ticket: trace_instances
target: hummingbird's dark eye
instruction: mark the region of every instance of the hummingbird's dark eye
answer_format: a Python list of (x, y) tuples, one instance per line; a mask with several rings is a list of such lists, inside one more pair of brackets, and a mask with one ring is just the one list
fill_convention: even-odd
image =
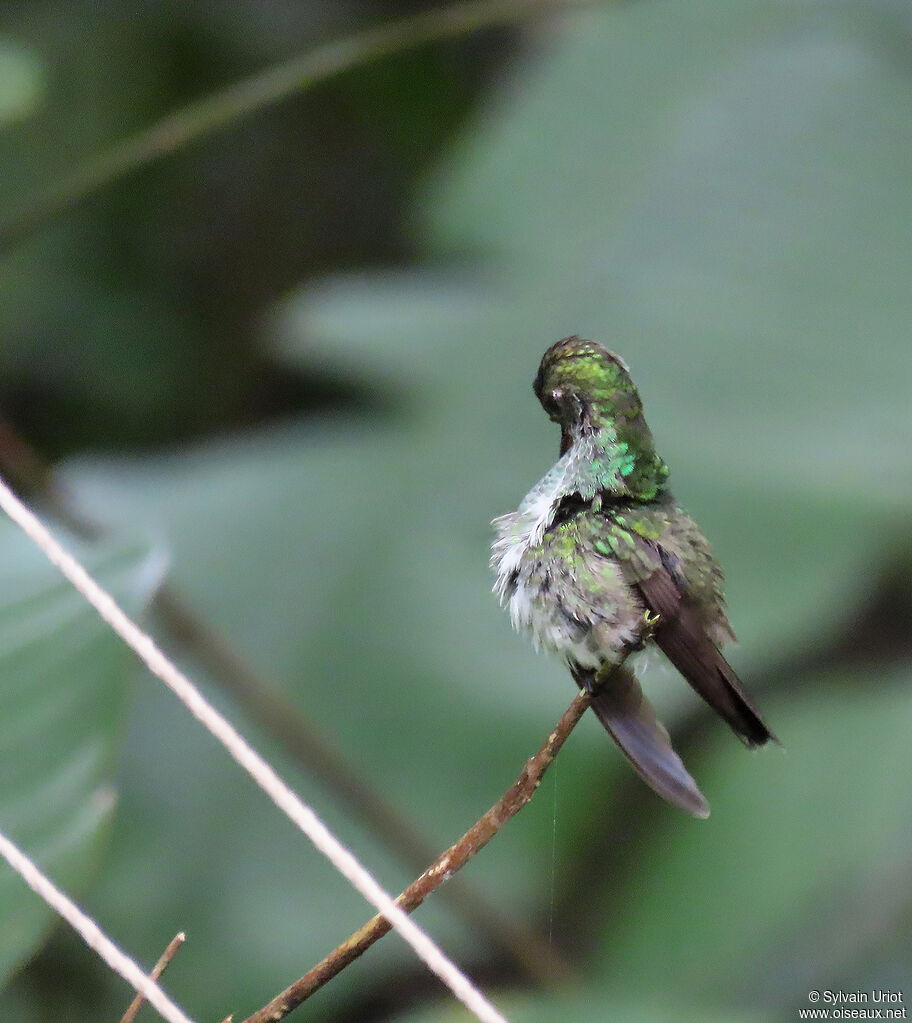
[(540, 400), (543, 407), (550, 417), (555, 418), (559, 416), (560, 410), (560, 401), (563, 397), (563, 393), (559, 389), (541, 394)]

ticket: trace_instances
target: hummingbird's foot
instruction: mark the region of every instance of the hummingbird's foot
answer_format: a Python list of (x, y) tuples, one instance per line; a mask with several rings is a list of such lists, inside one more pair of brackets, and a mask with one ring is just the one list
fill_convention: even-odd
[(645, 648), (646, 644), (652, 637), (660, 621), (661, 616), (658, 613), (654, 614), (647, 610), (643, 615), (643, 625), (636, 640), (630, 646), (630, 652), (637, 652), (641, 651)]
[(614, 663), (609, 664), (605, 664), (587, 678), (585, 688), (588, 695), (593, 697), (598, 694), (611, 677), (618, 665)]
[(598, 672), (586, 672), (580, 671), (577, 680), (581, 690), (588, 696), (593, 696), (598, 692), (600, 685), (597, 680)]
[(654, 614), (647, 610), (643, 616), (644, 627), (641, 636), (641, 642), (644, 643), (653, 636), (661, 620), (661, 615), (657, 613)]

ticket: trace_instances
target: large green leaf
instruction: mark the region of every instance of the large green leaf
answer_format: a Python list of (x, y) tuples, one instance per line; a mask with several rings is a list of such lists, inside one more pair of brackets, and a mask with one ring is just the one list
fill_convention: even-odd
[[(569, 678), (513, 640), (492, 596), (486, 562), (487, 514), (466, 522), (453, 508), (429, 522), (419, 506), (404, 507), (399, 479), (383, 472), (390, 450), (416, 481), (429, 471), (432, 460), (396, 429), (367, 438), (356, 428), (319, 431), (300, 426), (202, 449), (192, 455), (143, 463), (72, 466), (67, 478), (92, 513), (165, 521), (174, 551), (173, 581), (261, 668), (278, 678), (304, 714), (335, 741), (352, 764), (405, 809), (442, 850), (476, 820), (513, 781), (574, 693)], [(123, 775), (124, 797), (116, 825), (113, 863), (93, 897), (103, 918), (132, 933), (131, 947), (150, 955), (178, 928), (196, 935), (186, 997), (201, 1015), (238, 1010), (291, 980), (371, 915), (368, 907), (250, 785), (237, 786), (238, 771), (166, 694), (144, 686)], [(550, 868), (554, 802), (549, 793), (522, 814), (466, 873), (503, 903), (537, 903)], [(337, 806), (323, 787), (288, 763), (267, 739), (253, 737), (390, 888), (399, 890), (412, 878)], [(442, 901), (432, 899), (419, 916), (457, 954), (468, 954), (476, 945)], [(396, 941), (385, 943), (335, 984), (337, 992), (413, 957)], [(153, 906), (137, 918), (128, 897), (138, 873), (158, 892)], [(355, 478), (370, 497), (370, 516), (358, 500), (326, 504)], [(491, 640), (501, 635), (517, 663), (490, 662)], [(560, 813), (569, 819), (581, 796), (570, 783), (560, 797)], [(603, 739), (595, 729), (581, 729), (574, 759)], [(441, 595), (434, 566), (450, 578), (450, 595)], [(436, 657), (428, 648), (434, 635), (442, 644)], [(203, 860), (208, 884), (198, 884)], [(522, 668), (539, 672), (538, 685)]]
[(44, 89), (44, 70), (38, 55), (6, 38), (0, 38), (0, 128), (26, 118), (33, 113), (40, 103)]
[[(21, 533), (7, 521), (0, 526), (0, 828), (65, 890), (80, 890), (98, 867), (101, 834), (110, 818), (116, 796), (113, 780), (114, 758), (123, 736), (125, 699), (132, 664), (121, 643), (97, 615)], [(51, 911), (5, 865), (0, 872), (0, 978), (5, 978), (33, 949), (53, 919)], [(103, 584), (135, 611), (158, 581), (163, 562), (133, 545), (119, 543), (88, 555), (85, 563)]]
[(805, 1004), (809, 989), (852, 990), (909, 986), (909, 845), (912, 832), (912, 794), (907, 783), (912, 757), (908, 738), (912, 722), (912, 672), (907, 668), (867, 675), (849, 673), (807, 680), (799, 696), (776, 701), (769, 709), (786, 747), (750, 756), (717, 742), (691, 765), (712, 803), (713, 815), (702, 828), (676, 830), (673, 842), (658, 842), (642, 851), (632, 892), (621, 892), (609, 877), (602, 945), (612, 953), (600, 963), (600, 970), (634, 990), (650, 982), (699, 1000), (713, 998), (732, 1007), (749, 1001), (788, 1013)]
[(440, 272), (369, 282), (341, 281), (296, 298), (284, 323), (283, 351), (351, 368), (346, 352), (353, 347), (370, 373), (381, 350), (429, 400), (443, 437), (429, 428), (427, 443), (445, 443), (451, 474), (471, 458), (476, 489), (495, 472), (504, 482), (489, 495), (508, 508), (540, 472), (554, 448), (527, 385), (542, 350), (556, 337), (576, 332), (603, 339), (630, 362), (674, 485), (713, 539), (730, 571), (733, 619), (750, 656), (828, 627), (841, 609), (839, 595), (867, 582), (870, 563), (903, 525), (912, 489), (912, 406), (906, 399), (912, 364), (906, 326), (912, 317), (912, 235), (900, 227), (912, 218), (912, 199), (903, 184), (912, 173), (912, 80), (885, 40), (903, 26), (890, 15), (846, 7), (702, 0), (613, 6), (575, 18), (546, 60), (529, 63), (504, 90), (428, 189), (426, 227), (431, 246), (442, 252), (478, 251), (490, 263), (475, 289), (442, 281)]
[[(511, 1023), (552, 1023), (557, 1019), (568, 1019), (578, 1023), (759, 1023), (761, 1017), (751, 1012), (721, 1012), (698, 1003), (689, 1005), (670, 1004), (658, 995), (645, 998), (619, 998), (612, 989), (593, 986), (582, 992), (537, 995), (533, 998), (494, 997), (497, 1007), (506, 1013)], [(459, 1006), (448, 1004), (435, 1010), (424, 1010), (395, 1017), (396, 1023), (467, 1023), (475, 1017)]]

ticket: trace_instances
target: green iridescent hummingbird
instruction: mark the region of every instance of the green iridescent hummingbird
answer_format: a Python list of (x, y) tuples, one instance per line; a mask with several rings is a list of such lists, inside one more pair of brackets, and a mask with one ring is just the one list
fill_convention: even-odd
[(708, 803), (673, 748), (626, 659), (630, 652), (653, 642), (699, 694), (750, 748), (775, 739), (719, 647), (734, 637), (723, 606), (723, 574), (704, 535), (667, 489), (668, 467), (657, 454), (637, 390), (623, 361), (596, 343), (571, 336), (553, 345), (544, 355), (533, 388), (544, 409), (561, 428), (560, 460), (529, 492), (516, 511), (496, 519), (492, 566), (497, 576), (495, 590), (509, 610), (514, 627), (531, 632), (534, 644), (560, 653), (579, 687), (593, 694), (592, 709), (643, 779), (663, 798), (700, 818), (710, 815)]

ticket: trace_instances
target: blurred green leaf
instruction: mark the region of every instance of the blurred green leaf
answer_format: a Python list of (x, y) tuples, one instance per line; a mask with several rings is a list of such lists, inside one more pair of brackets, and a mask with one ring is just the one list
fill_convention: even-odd
[[(533, 999), (502, 996), (494, 998), (498, 1008), (507, 1013), (511, 1023), (550, 1023), (557, 1019), (568, 1019), (578, 1023), (758, 1023), (761, 1017), (749, 1012), (725, 1013), (700, 1005), (663, 1004), (662, 998), (638, 999), (619, 999), (610, 989), (593, 986), (582, 992), (551, 994), (539, 994)], [(461, 1007), (450, 1004), (436, 1010), (427, 1010), (395, 1016), (396, 1023), (466, 1023), (475, 1018)]]
[(638, 4), (582, 17), (551, 61), (534, 66), (461, 148), (428, 193), (433, 238), (437, 245), (503, 253), (525, 303), (557, 333), (590, 332), (625, 352), (646, 391), (651, 420), (678, 467), (706, 467), (779, 490), (820, 492), (837, 501), (859, 491), (880, 507), (908, 501), (912, 490), (907, 435), (912, 424), (905, 392), (911, 360), (906, 336), (912, 301), (906, 283), (912, 270), (912, 237), (899, 226), (912, 217), (912, 198), (902, 185), (912, 169), (912, 130), (912, 95), (912, 80), (857, 5), (820, 8), (789, 4), (703, 0), (694, 4)]
[[(112, 784), (115, 754), (123, 735), (125, 700), (131, 663), (120, 641), (16, 527), (5, 521), (0, 527), (0, 828), (65, 890), (80, 890), (98, 867), (101, 834), (108, 824), (117, 794)], [(54, 917), (52, 912), (6, 867), (0, 873), (0, 977), (5, 978), (34, 948)], [(149, 556), (134, 545), (118, 543), (92, 554), (85, 562), (101, 583), (135, 610), (141, 606), (157, 583), (162, 567), (161, 557)]]
[[(404, 475), (416, 482), (429, 474), (434, 458), (398, 429), (365, 433), (340, 425), (331, 431), (298, 426), (203, 448), (191, 455), (147, 461), (141, 466), (113, 462), (70, 464), (65, 479), (92, 514), (166, 524), (174, 551), (173, 581), (253, 662), (279, 680), (310, 720), (332, 737), (352, 763), (409, 813), (442, 850), (475, 821), (512, 783), (573, 695), (570, 679), (514, 642), (489, 590), (486, 514), (473, 521), (450, 509), (429, 520), (423, 504), (402, 502)], [(103, 917), (133, 931), (135, 947), (151, 951), (177, 928), (199, 935), (185, 1003), (203, 1016), (244, 1006), (291, 981), (370, 916), (369, 908), (250, 786), (237, 786), (237, 771), (165, 694), (145, 691), (130, 740), (113, 858), (104, 889), (94, 893)], [(525, 812), (469, 869), (469, 875), (506, 903), (537, 904), (551, 866), (553, 804), (545, 798)], [(413, 879), (334, 804), (324, 788), (285, 760), (265, 736), (256, 738), (296, 786), (393, 890)], [(388, 942), (333, 984), (337, 991), (412, 959), (404, 945)], [(448, 907), (431, 899), (419, 918), (452, 949), (474, 947)], [(138, 921), (125, 894), (141, 874), (160, 894)], [(568, 820), (583, 796), (570, 785), (559, 806)], [(362, 501), (341, 497), (354, 480), (369, 499), (369, 516)], [(581, 728), (579, 756), (603, 736)], [(499, 636), (508, 657), (491, 662), (491, 639)], [(198, 884), (199, 857), (204, 857), (211, 889)], [(447, 573), (452, 595), (442, 599), (437, 571)], [(536, 686), (523, 671), (531, 663), (543, 680)], [(167, 851), (179, 842), (183, 853), (176, 861)], [(391, 458), (401, 467), (394, 477), (387, 472)], [(162, 736), (167, 736), (168, 758), (162, 763)], [(221, 893), (214, 910), (210, 891)]]
[[(633, 990), (648, 982), (699, 999), (715, 998), (732, 1005), (760, 1002), (786, 1010), (804, 1004), (809, 988), (853, 989), (909, 983), (907, 956), (910, 902), (906, 880), (912, 868), (909, 852), (912, 829), (912, 794), (906, 782), (912, 763), (908, 737), (912, 722), (912, 671), (908, 667), (875, 674), (850, 674), (808, 681), (797, 694), (773, 701), (767, 711), (786, 747), (749, 756), (720, 740), (690, 764), (712, 804), (712, 817), (700, 828), (675, 829), (674, 840), (654, 842), (637, 864), (638, 885), (635, 898), (619, 898), (616, 891), (606, 892), (605, 926), (599, 940), (612, 951), (599, 968)], [(883, 933), (906, 964), (898, 976), (883, 958), (879, 971), (862, 973), (857, 961)], [(727, 988), (720, 991), (719, 977), (731, 978)]]
[(45, 89), (43, 64), (36, 53), (7, 38), (0, 37), (0, 128), (27, 118), (41, 105)]
[[(438, 455), (449, 466), (472, 451), (476, 487), (495, 470), (504, 483), (491, 489), (493, 511), (512, 506), (547, 465), (554, 446), (527, 386), (542, 351), (554, 339), (574, 332), (598, 338), (620, 351), (631, 365), (676, 491), (707, 530), (730, 572), (733, 620), (750, 657), (829, 627), (870, 577), (871, 562), (905, 526), (912, 489), (912, 405), (906, 399), (912, 364), (906, 326), (912, 317), (912, 235), (896, 226), (912, 220), (912, 198), (902, 184), (912, 173), (912, 82), (870, 26), (871, 12), (770, 3), (704, 1), (693, 4), (638, 4), (595, 11), (575, 19), (549, 55), (512, 80), (427, 190), (426, 229), (437, 252), (478, 252), (492, 260), (483, 302), (474, 292), (459, 305), (435, 272), (423, 294), (421, 272), (393, 281), (333, 283), (295, 300), (300, 319), (285, 318), (282, 351), (310, 364), (326, 346), (345, 350), (367, 336), (373, 349), (410, 353), (404, 375), (427, 389), (442, 432), (425, 440), (455, 449)], [(371, 322), (368, 305), (397, 312)]]

